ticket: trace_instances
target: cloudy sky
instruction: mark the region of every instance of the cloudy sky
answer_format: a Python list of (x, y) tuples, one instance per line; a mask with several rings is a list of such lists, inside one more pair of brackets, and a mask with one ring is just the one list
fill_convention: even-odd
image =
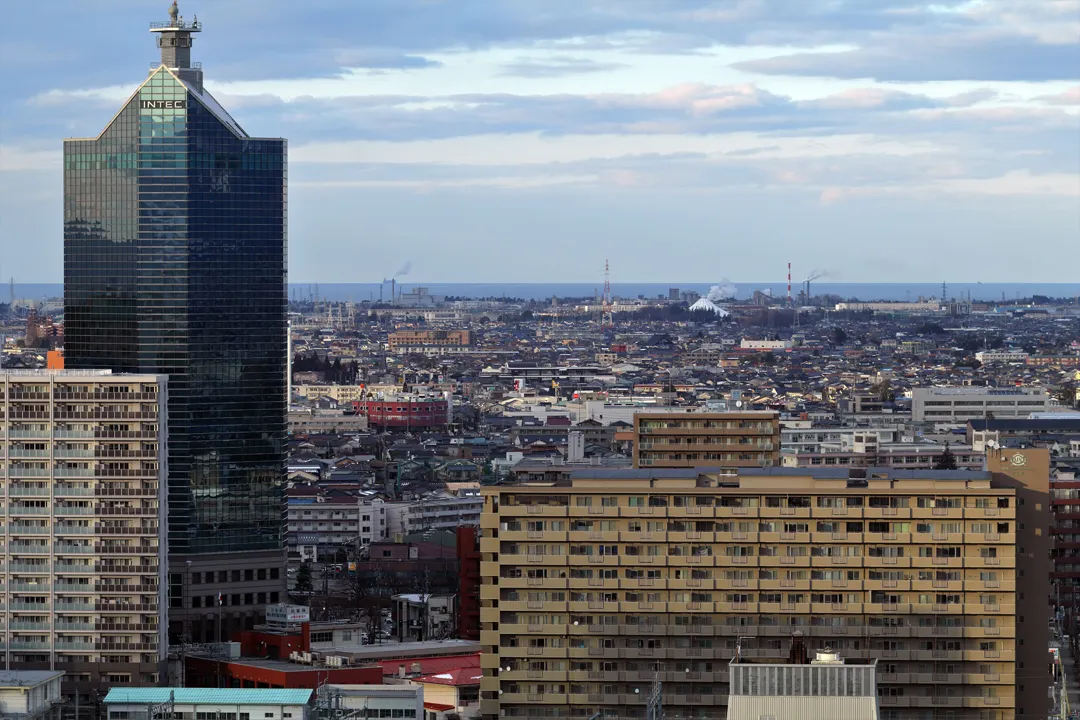
[[(183, 0), (180, 13), (205, 24), (193, 54), (204, 66), (208, 87), (252, 135), (283, 136), (290, 140), (290, 276), (296, 282), (376, 281), (411, 260), (413, 281), (598, 281), (607, 257), (619, 282), (780, 281), (789, 260), (799, 268), (827, 267), (833, 281), (1076, 281), (1080, 246), (1080, 0)], [(3, 0), (0, 41), (0, 273), (29, 283), (62, 279), (61, 138), (98, 134), (158, 56), (147, 24), (165, 18), (168, 0)]]

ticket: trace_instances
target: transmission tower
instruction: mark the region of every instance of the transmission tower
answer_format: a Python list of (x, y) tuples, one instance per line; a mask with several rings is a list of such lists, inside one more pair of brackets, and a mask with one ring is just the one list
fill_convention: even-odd
[(602, 304), (601, 329), (614, 328), (613, 311), (613, 305), (611, 291), (609, 262), (605, 259), (605, 271), (604, 290)]

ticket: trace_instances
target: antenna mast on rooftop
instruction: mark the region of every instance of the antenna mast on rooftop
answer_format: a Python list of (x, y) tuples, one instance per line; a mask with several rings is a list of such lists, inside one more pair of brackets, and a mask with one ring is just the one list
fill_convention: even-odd
[(604, 291), (602, 303), (601, 329), (605, 329), (614, 327), (613, 314), (613, 306), (610, 282), (610, 270), (608, 260), (605, 260), (605, 268)]

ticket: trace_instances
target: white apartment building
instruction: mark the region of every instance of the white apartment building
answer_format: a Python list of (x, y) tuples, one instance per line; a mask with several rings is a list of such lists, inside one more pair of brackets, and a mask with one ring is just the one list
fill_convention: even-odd
[(289, 497), (287, 502), (286, 543), (290, 552), (298, 552), (303, 560), (319, 561), (322, 553), (346, 546), (365, 545), (389, 538), (390, 524), (387, 509), (393, 506), (378, 499), (361, 495), (357, 496), (300, 497)]
[(876, 446), (897, 441), (899, 432), (896, 428), (866, 427), (795, 427), (789, 428), (781, 426), (781, 451), (786, 452), (807, 452), (812, 453), (821, 452), (823, 447), (830, 446), (855, 452), (866, 452)]
[(85, 701), (108, 687), (157, 683), (159, 668), (166, 651), (166, 585), (165, 578), (167, 391), (166, 376), (113, 374), (109, 371), (43, 370), (0, 371), (0, 517), (4, 524), (0, 553), (0, 657), (5, 669), (64, 670), (64, 694), (80, 694)]
[(991, 388), (975, 386), (912, 388), (912, 420), (919, 422), (933, 422), (947, 424), (965, 424), (968, 420), (991, 417), (998, 418), (1025, 418), (1033, 412), (1043, 412), (1049, 409), (1049, 397), (1044, 388)]
[(483, 505), (483, 498), (476, 496), (459, 497), (441, 493), (405, 503), (397, 503), (387, 504), (387, 519), (390, 536), (410, 534), (431, 529), (438, 530), (452, 530), (460, 526), (478, 526)]
[(990, 351), (982, 351), (976, 352), (975, 357), (980, 363), (996, 363), (1019, 362), (1026, 362), (1029, 356), (1028, 352), (1012, 350), (992, 350)]
[(740, 344), (740, 348), (744, 350), (786, 350), (791, 349), (792, 345), (791, 340), (760, 340), (743, 338)]

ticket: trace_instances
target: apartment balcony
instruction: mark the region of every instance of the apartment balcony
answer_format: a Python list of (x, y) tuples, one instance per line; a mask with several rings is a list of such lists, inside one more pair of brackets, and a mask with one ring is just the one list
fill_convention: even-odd
[(976, 708), (991, 710), (1006, 710), (1015, 708), (1015, 697), (1010, 691), (1004, 691), (999, 695), (990, 697), (986, 696), (978, 697), (967, 697), (963, 698), (963, 707)]
[[(141, 497), (156, 498), (160, 491), (154, 487), (130, 488), (113, 487), (108, 483), (96, 485), (93, 489), (93, 495), (97, 497)], [(152, 477), (157, 477), (157, 470), (151, 470)]]
[(760, 567), (779, 568), (810, 568), (810, 555), (796, 556), (777, 555), (771, 556), (762, 555), (757, 558), (757, 563)]
[(810, 543), (817, 546), (824, 546), (840, 544), (851, 545), (860, 545), (864, 543), (864, 533), (842, 531), (838, 532), (819, 532), (815, 531), (810, 533)]
[(500, 505), (499, 514), (503, 517), (543, 517), (564, 518), (568, 516), (568, 506), (540, 505), (508, 505), (504, 504)]
[(49, 650), (50, 646), (48, 642), (34, 641), (27, 641), (12, 639), (7, 644), (8, 649), (15, 651)]
[(970, 508), (965, 508), (964, 517), (968, 520), (977, 520), (1006, 521), (1015, 520), (1015, 508), (1011, 507), (1005, 508)]
[(93, 496), (94, 492), (93, 488), (89, 487), (75, 486), (71, 486), (63, 484), (58, 484), (54, 486), (53, 493), (56, 498), (71, 497), (84, 497)]
[(715, 508), (711, 505), (707, 506), (697, 505), (686, 505), (682, 506), (672, 506), (668, 508), (668, 518), (670, 519), (707, 520), (713, 519), (715, 515)]
[(599, 530), (569, 530), (568, 535), (564, 535), (563, 540), (572, 543), (591, 543), (598, 542), (607, 543), (628, 542), (636, 543), (649, 540), (646, 537), (649, 533), (641, 533), (623, 532), (612, 530), (603, 531)]
[(27, 602), (14, 599), (9, 602), (7, 606), (10, 611), (29, 611), (41, 614), (48, 614), (51, 608), (50, 604), (46, 603)]
[(94, 603), (90, 606), (95, 612), (112, 613), (134, 613), (157, 612), (157, 603), (112, 604), (108, 603)]
[(950, 604), (932, 603), (927, 604), (923, 603), (912, 603), (910, 607), (913, 614), (937, 615), (960, 615), (964, 614), (964, 605), (957, 603)]
[(158, 593), (158, 586), (145, 583), (132, 584), (114, 583), (101, 583), (97, 585), (93, 585), (94, 592), (105, 594), (120, 593), (124, 595), (130, 595), (133, 593)]
[[(866, 634), (870, 637), (893, 638), (907, 638), (912, 636), (914, 632), (914, 628), (903, 626), (870, 626), (866, 628)], [(864, 607), (880, 607), (880, 605), (873, 605), (865, 604)]]
[(911, 590), (912, 580), (868, 580), (862, 581), (864, 591), (873, 591), (877, 590), (902, 592)]
[(8, 466), (8, 476), (12, 478), (31, 477), (42, 477), (46, 478), (51, 477), (52, 472), (49, 468), (23, 467), (13, 463)]
[(945, 592), (959, 593), (963, 592), (965, 583), (961, 580), (945, 581), (947, 580), (912, 580), (911, 585), (913, 591), (924, 593)]
[[(751, 507), (716, 506), (715, 511), (716, 519), (730, 519), (734, 520), (747, 519), (756, 519), (762, 516), (760, 507), (755, 506)], [(721, 535), (718, 534), (718, 540)]]
[(55, 573), (60, 575), (67, 574), (94, 574), (99, 572), (93, 564), (88, 564), (82, 565), (78, 564), (58, 563), (53, 566)]
[[(681, 567), (692, 568), (696, 567), (709, 568), (716, 567), (718, 564), (715, 557), (710, 555), (669, 555), (667, 559), (667, 567)], [(745, 556), (739, 559), (746, 561), (736, 564), (749, 566), (754, 558)]]
[(885, 508), (867, 507), (862, 510), (862, 518), (867, 521), (872, 520), (908, 520), (912, 518), (912, 512), (910, 508)]
[(919, 626), (911, 628), (911, 636), (923, 638), (961, 638), (965, 636), (965, 628), (961, 626), (933, 626), (931, 627)]
[(48, 460), (50, 457), (50, 450), (28, 450), (15, 447), (10, 447), (7, 451), (7, 457), (15, 459), (19, 459), (23, 458)]
[(575, 505), (569, 507), (568, 517), (608, 518), (616, 518), (621, 516), (620, 508), (616, 506), (609, 506), (595, 505), (581, 506)]
[(68, 651), (79, 650), (89, 651), (94, 649), (94, 642), (68, 641), (56, 640), (54, 644), (55, 649)]
[(37, 486), (17, 485), (8, 486), (8, 495), (16, 497), (35, 497), (46, 498), (50, 497), (50, 488), (46, 485)]
[(938, 569), (961, 569), (964, 565), (964, 559), (961, 557), (912, 557), (910, 560), (910, 567), (915, 568)]
[[(905, 602), (899, 603), (864, 603), (863, 606), (866, 613), (874, 615), (888, 614), (895, 615), (906, 615), (911, 613), (914, 605)], [(882, 628), (887, 631), (892, 628)]]
[(29, 622), (14, 620), (8, 621), (8, 630), (13, 631), (43, 631), (47, 632), (51, 630), (51, 626), (49, 622)]
[(965, 632), (964, 636), (968, 638), (1004, 639), (1011, 640), (1015, 638), (1016, 634), (1016, 627), (1011, 623), (1005, 624), (1008, 620), (1004, 618), (1001, 625), (993, 627), (970, 627), (964, 628)]

